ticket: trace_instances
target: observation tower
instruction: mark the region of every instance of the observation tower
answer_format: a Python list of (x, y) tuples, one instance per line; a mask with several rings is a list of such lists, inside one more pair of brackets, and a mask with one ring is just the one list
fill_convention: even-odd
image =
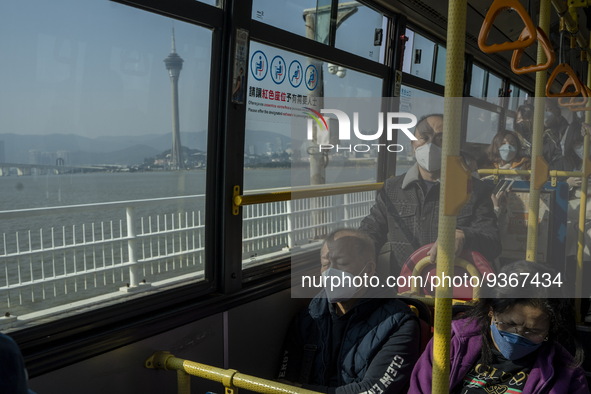
[(177, 170), (183, 168), (184, 166), (182, 158), (179, 122), (178, 89), (178, 82), (180, 74), (182, 68), (183, 60), (176, 52), (174, 29), (173, 27), (172, 34), (172, 48), (171, 52), (164, 60), (165, 65), (170, 77), (172, 98), (172, 145), (170, 165), (170, 169)]

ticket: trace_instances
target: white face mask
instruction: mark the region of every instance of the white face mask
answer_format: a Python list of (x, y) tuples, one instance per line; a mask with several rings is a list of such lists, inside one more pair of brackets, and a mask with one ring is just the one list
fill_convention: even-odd
[(440, 147), (432, 143), (427, 143), (420, 146), (415, 149), (415, 157), (420, 167), (429, 172), (433, 172), (437, 171), (441, 169), (441, 164), (442, 152)]
[[(325, 290), (327, 299), (330, 303), (334, 303), (347, 301), (353, 298), (360, 288), (353, 286), (355, 275), (345, 271), (330, 267), (321, 273), (324, 278)], [(359, 277), (367, 267), (367, 263), (362, 269), (358, 275)]]

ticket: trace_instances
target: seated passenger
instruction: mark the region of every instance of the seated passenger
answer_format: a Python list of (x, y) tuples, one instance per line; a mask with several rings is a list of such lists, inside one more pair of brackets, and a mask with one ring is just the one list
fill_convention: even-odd
[(393, 291), (382, 288), (330, 287), (331, 278), (361, 277), (374, 275), (376, 269), (374, 245), (369, 237), (358, 230), (342, 229), (333, 232), (325, 240), (321, 250), (321, 272), (326, 281), (326, 286), (294, 320), (286, 338), (279, 377), (281, 381), (302, 386), (307, 389), (329, 393), (357, 393), (369, 391), (392, 394), (406, 392), (411, 371), (419, 355), (420, 335), (418, 319), (402, 301), (388, 297)]
[(492, 167), (500, 169), (526, 170), (530, 168), (530, 159), (523, 154), (523, 150), (521, 142), (517, 135), (513, 132), (505, 131), (496, 134), (487, 150), (488, 157)]
[[(569, 393), (589, 393), (584, 370), (579, 366), (582, 359), (582, 350), (578, 346), (575, 359), (561, 344), (570, 345), (565, 339), (573, 338), (574, 319), (569, 299), (556, 298), (556, 288), (537, 287), (533, 284), (516, 293), (516, 287), (507, 286), (488, 289), (486, 297), (478, 300), (465, 319), (452, 321), (451, 356), (450, 361), (449, 384), (450, 393), (458, 394), (479, 393), (525, 393), (529, 394), (546, 393), (558, 394)], [(410, 393), (431, 393), (433, 362), (433, 342), (431, 342), (415, 366), (411, 378)], [(520, 261), (507, 265), (503, 272), (509, 275), (513, 273), (529, 273), (531, 278), (538, 271), (542, 278), (544, 273), (550, 273), (539, 264)]]

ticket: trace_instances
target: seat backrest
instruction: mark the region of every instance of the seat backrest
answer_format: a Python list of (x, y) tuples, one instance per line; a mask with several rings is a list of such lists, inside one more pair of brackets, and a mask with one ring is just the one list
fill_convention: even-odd
[(402, 297), (401, 301), (407, 304), (413, 313), (419, 318), (420, 332), (420, 352), (422, 353), (426, 347), (428, 343), (432, 337), (433, 333), (433, 323), (432, 312), (431, 308), (421, 301), (417, 299), (412, 298)]
[[(427, 254), (431, 248), (433, 244), (428, 244), (421, 247), (411, 254), (403, 266), (400, 275), (409, 279), (414, 276), (419, 275), (423, 278), (425, 283), (429, 284), (432, 277), (436, 276), (436, 266), (432, 263), (426, 264), (420, 267), (420, 272), (417, 272), (418, 265), (424, 263), (424, 260), (428, 258)], [(453, 276), (464, 278), (466, 274), (468, 278), (476, 274), (482, 277), (494, 271), (489, 263), (480, 252), (464, 250), (459, 257), (469, 264), (461, 267), (456, 263)], [(468, 280), (468, 283), (463, 282), (461, 286), (454, 286), (453, 291), (453, 297), (459, 299), (464, 299), (466, 300), (474, 298), (474, 290)], [(420, 295), (434, 296), (434, 291), (428, 287), (422, 287)], [(402, 293), (411, 291), (410, 280), (407, 280), (407, 286), (402, 286), (398, 288), (398, 292)]]

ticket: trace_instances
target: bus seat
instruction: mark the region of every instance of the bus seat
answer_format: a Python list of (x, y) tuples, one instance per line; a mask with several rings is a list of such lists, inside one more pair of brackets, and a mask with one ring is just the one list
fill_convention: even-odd
[[(402, 286), (398, 288), (399, 293), (407, 293), (417, 289), (411, 289), (411, 283), (410, 278), (414, 276), (421, 276), (426, 284), (418, 295), (435, 296), (434, 289), (430, 289), (430, 278), (436, 276), (436, 267), (434, 263), (429, 262), (427, 253), (431, 248), (433, 244), (428, 244), (421, 247), (411, 254), (403, 266), (400, 275), (409, 279), (406, 286)], [(464, 250), (456, 261), (454, 272), (454, 277), (465, 277), (469, 278), (476, 275), (482, 278), (483, 276), (494, 272), (489, 262), (478, 252)], [(454, 286), (453, 291), (453, 298), (468, 300), (474, 298), (474, 291), (469, 281), (459, 286)]]
[(420, 300), (412, 298), (400, 297), (401, 301), (407, 304), (413, 313), (419, 318), (420, 334), (420, 349), (421, 353), (423, 352), (431, 338), (433, 334), (433, 325), (432, 312), (429, 306), (428, 306)]

